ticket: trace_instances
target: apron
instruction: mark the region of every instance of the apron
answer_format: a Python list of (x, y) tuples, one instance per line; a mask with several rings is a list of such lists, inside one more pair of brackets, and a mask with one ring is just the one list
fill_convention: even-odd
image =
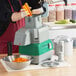
[[(8, 49), (7, 48), (7, 43), (8, 41), (14, 43), (15, 32), (19, 30), (21, 28), (25, 26), (25, 18), (24, 18), (20, 20), (15, 23), (10, 23), (7, 29), (4, 33), (0, 38), (0, 54), (4, 54), (7, 53)], [(12, 52), (14, 53), (18, 53), (18, 51), (19, 47), (13, 44), (12, 47)], [(14, 12), (13, 6), (12, 5), (10, 1), (11, 0), (8, 0), (9, 3), (11, 7), (12, 12)], [(22, 6), (21, 0), (19, 0), (20, 6)]]

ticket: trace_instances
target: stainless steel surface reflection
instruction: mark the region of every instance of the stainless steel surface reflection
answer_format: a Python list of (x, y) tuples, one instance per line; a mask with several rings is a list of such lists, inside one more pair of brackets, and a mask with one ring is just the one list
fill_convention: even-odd
[(44, 61), (41, 65), (41, 66), (46, 67), (55, 67), (59, 65), (60, 64), (56, 62), (58, 61), (52, 61), (48, 60), (50, 61)]
[[(23, 69), (29, 65), (30, 65), (32, 59), (31, 56), (25, 55), (10, 55), (12, 56), (7, 56), (2, 59), (8, 67), (9, 67), (14, 70), (18, 70)], [(28, 61), (24, 62), (13, 62), (11, 61), (15, 60), (15, 58), (19, 58), (19, 57), (28, 59)]]

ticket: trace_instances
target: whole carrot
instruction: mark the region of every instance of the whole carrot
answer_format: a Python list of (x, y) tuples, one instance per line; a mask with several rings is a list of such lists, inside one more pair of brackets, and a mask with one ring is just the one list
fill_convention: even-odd
[(25, 3), (22, 7), (22, 9), (23, 9), (30, 15), (28, 16), (32, 16), (32, 13), (28, 4), (29, 3)]

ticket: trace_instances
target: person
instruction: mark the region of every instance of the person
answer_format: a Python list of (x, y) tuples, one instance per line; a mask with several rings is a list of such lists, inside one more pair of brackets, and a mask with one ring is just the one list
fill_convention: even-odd
[[(38, 14), (41, 12), (39, 10), (33, 11), (35, 9), (41, 8), (41, 5), (39, 4), (39, 0), (0, 0), (0, 54), (7, 53), (8, 50), (7, 45), (8, 42), (12, 42), (13, 43), (14, 41), (15, 32), (21, 28), (25, 26), (25, 18), (28, 14), (23, 10), (21, 10), (22, 5), (24, 5), (27, 1), (28, 4), (31, 8), (32, 14)], [(13, 44), (13, 46), (12, 47), (13, 53), (19, 52), (18, 51), (18, 46), (17, 46)]]

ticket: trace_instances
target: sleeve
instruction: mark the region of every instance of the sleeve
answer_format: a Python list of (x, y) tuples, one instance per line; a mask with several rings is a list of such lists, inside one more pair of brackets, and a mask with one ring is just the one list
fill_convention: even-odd
[(9, 5), (9, 8), (8, 5), (4, 0), (0, 0), (0, 21), (5, 22), (12, 22), (11, 19), (12, 12)]
[(28, 3), (31, 8), (32, 6), (32, 9), (36, 9), (41, 7), (41, 5), (39, 3), (40, 0), (22, 0), (23, 5), (26, 1)]
[(21, 0), (23, 6), (27, 1), (28, 0), (26, 0)]
[(30, 7), (31, 5), (32, 9), (36, 9), (41, 7), (41, 5), (39, 3), (40, 0), (28, 0), (28, 3)]

